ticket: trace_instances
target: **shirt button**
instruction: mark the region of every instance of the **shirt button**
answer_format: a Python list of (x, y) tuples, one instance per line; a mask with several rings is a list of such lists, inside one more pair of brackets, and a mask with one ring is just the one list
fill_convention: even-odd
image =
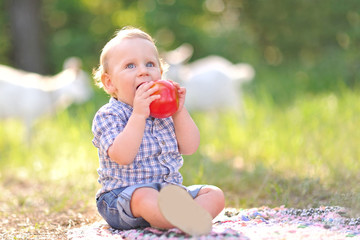
[(165, 145), (165, 141), (163, 139), (161, 142), (162, 145)]

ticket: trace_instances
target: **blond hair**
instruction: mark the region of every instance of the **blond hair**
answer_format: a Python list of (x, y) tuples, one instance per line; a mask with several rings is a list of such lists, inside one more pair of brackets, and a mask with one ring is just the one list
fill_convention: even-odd
[[(127, 26), (129, 27), (125, 27), (120, 30), (116, 31), (114, 37), (109, 41), (106, 44), (102, 50), (100, 57), (100, 62), (99, 66), (95, 69), (93, 71), (93, 75), (95, 82), (95, 83), (98, 87), (103, 88), (103, 84), (101, 80), (103, 74), (107, 72), (108, 68), (108, 58), (107, 60), (109, 50), (117, 44), (122, 40), (124, 39), (141, 38), (149, 41), (154, 44), (159, 62), (161, 72), (165, 72), (166, 65), (159, 56), (159, 54), (156, 46), (155, 41), (150, 35), (143, 31), (137, 28), (131, 27)], [(104, 90), (106, 91), (105, 87)]]

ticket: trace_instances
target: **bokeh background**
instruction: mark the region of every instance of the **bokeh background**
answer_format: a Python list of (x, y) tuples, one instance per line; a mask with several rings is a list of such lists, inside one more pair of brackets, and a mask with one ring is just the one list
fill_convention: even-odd
[[(360, 134), (358, 126), (360, 118), (359, 92), (360, 74), (360, 2), (356, 0), (285, 1), (243, 0), (133, 0), (5, 0), (0, 2), (0, 63), (16, 68), (52, 76), (61, 71), (64, 60), (75, 55), (82, 60), (84, 71), (91, 75), (92, 69), (97, 66), (101, 49), (117, 30), (128, 25), (139, 27), (152, 35), (156, 40), (160, 52), (170, 51), (185, 43), (192, 44), (194, 52), (189, 62), (211, 55), (219, 55), (234, 63), (241, 62), (251, 64), (256, 72), (254, 79), (241, 88), (243, 102), (240, 117), (238, 112), (191, 112), (202, 133), (201, 145), (197, 153), (192, 156), (185, 156), (185, 164), (182, 170), (186, 184), (205, 183), (215, 184), (224, 189), (227, 199), (227, 207), (243, 208), (262, 205), (296, 207), (316, 207), (322, 205), (342, 205), (350, 208), (356, 216), (359, 212), (359, 206)], [(97, 154), (91, 143), (91, 122), (96, 110), (108, 100), (108, 96), (102, 91), (93, 86), (95, 94), (89, 102), (81, 105), (75, 105), (50, 117), (45, 117), (36, 121), (30, 144), (23, 142), (23, 126), (18, 120), (0, 120), (0, 146), (1, 214), (8, 216), (20, 210), (37, 220), (33, 213), (40, 205), (44, 216), (71, 212), (94, 213), (94, 195), (98, 187), (96, 180)], [(16, 199), (11, 204), (8, 199)]]

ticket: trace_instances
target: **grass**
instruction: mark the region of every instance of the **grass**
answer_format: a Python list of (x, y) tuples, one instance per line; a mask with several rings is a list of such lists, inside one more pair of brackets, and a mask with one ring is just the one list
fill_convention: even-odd
[[(358, 92), (344, 88), (337, 93), (299, 94), (286, 104), (277, 104), (273, 97), (264, 91), (259, 91), (255, 94), (245, 94), (242, 112), (202, 113), (193, 113), (193, 117), (201, 132), (201, 146), (193, 156), (184, 156), (185, 162), (182, 172), (185, 185), (201, 183), (215, 184), (224, 190), (227, 200), (227, 207), (245, 208), (266, 205), (306, 208), (322, 205), (339, 205), (351, 208), (353, 215), (360, 215), (359, 175), (360, 165), (359, 161), (360, 156), (358, 123), (360, 119), (360, 96)], [(40, 229), (64, 229), (86, 223), (90, 219), (97, 219), (94, 201), (94, 196), (98, 187), (96, 170), (98, 166), (97, 152), (91, 143), (91, 121), (95, 112), (107, 99), (99, 93), (94, 100), (82, 106), (75, 106), (50, 118), (44, 118), (35, 124), (31, 144), (25, 144), (22, 138), (23, 127), (20, 122), (11, 120), (0, 122), (0, 216), (10, 219), (0, 225), (0, 230), (9, 229), (28, 231), (32, 225), (34, 233)], [(49, 219), (54, 222), (53, 228), (48, 226)], [(17, 226), (20, 218), (23, 222), (23, 227)]]
[(199, 123), (202, 139), (201, 148), (195, 156), (188, 157), (182, 172), (187, 173), (185, 179), (189, 179), (199, 171), (202, 175), (202, 181), (221, 185), (231, 195), (235, 195), (235, 199), (229, 198), (229, 204), (238, 207), (257, 206), (263, 204), (268, 204), (274, 206), (283, 204), (295, 207), (304, 207), (328, 204), (346, 205), (351, 208), (359, 210), (360, 205), (350, 199), (359, 198), (358, 187), (360, 165), (358, 161), (360, 154), (358, 146), (360, 133), (357, 129), (357, 123), (360, 118), (360, 107), (355, 104), (359, 99), (359, 93), (347, 90), (343, 90), (340, 94), (327, 93), (316, 95), (304, 95), (295, 99), (290, 105), (279, 107), (264, 97), (260, 105), (257, 99), (250, 97), (245, 98), (244, 117), (231, 113), (210, 116), (200, 115), (194, 115), (195, 121)]

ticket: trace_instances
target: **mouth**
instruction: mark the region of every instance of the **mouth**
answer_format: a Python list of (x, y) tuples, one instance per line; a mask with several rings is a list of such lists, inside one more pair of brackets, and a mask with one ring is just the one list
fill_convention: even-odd
[(136, 90), (143, 84), (146, 82), (143, 82), (139, 84), (136, 88)]

